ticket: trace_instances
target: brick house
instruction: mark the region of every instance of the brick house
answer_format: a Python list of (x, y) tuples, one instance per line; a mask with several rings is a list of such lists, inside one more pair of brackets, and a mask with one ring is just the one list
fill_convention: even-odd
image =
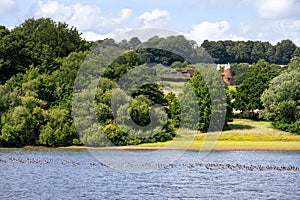
[[(226, 64), (224, 66), (224, 71), (219, 74), (222, 76), (222, 83), (226, 85), (234, 85), (234, 78), (231, 72), (230, 63)], [(217, 66), (217, 70), (220, 71), (221, 69), (221, 67), (219, 63)]]

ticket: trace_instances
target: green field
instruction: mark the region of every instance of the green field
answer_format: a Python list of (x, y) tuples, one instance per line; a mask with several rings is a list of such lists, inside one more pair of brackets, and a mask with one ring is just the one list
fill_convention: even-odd
[(229, 130), (218, 133), (206, 133), (194, 132), (186, 130), (178, 131), (177, 136), (173, 141), (153, 143), (142, 144), (138, 146), (145, 147), (160, 147), (179, 148), (202, 149), (211, 149), (212, 147), (216, 150), (300, 150), (300, 135), (296, 135), (281, 131), (275, 129), (271, 127), (271, 123), (263, 121), (255, 121), (243, 119), (234, 119), (234, 122), (230, 122)]

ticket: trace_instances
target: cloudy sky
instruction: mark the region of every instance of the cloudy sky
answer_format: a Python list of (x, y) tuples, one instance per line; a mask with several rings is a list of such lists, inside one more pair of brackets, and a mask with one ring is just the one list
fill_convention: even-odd
[(102, 39), (114, 36), (124, 32), (141, 28), (162, 28), (176, 31), (201, 44), (204, 39), (215, 40), (223, 40), (227, 39), (238, 40), (256, 40), (269, 41), (274, 44), (283, 39), (290, 39), (300, 47), (300, 0), (146, 0), (63, 0), (0, 0), (0, 24), (4, 25), (10, 29), (22, 23), (25, 19), (30, 18), (50, 17), (56, 21), (66, 22), (71, 26), (76, 26), (86, 40), (91, 40)]

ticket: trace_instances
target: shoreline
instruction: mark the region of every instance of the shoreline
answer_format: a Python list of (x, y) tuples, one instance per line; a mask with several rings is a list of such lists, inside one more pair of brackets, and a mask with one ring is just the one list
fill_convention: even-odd
[(215, 146), (211, 149), (207, 149), (200, 147), (186, 147), (188, 148), (181, 147), (159, 146), (121, 146), (101, 147), (97, 147), (75, 146), (57, 147), (35, 146), (13, 147), (0, 147), (0, 151), (3, 150), (75, 150), (73, 151), (82, 150), (119, 150), (140, 151), (159, 151), (157, 150), (166, 151), (170, 150), (185, 151), (239, 151), (290, 151), (288, 152), (292, 151), (296, 152), (300, 151), (300, 144), (299, 142), (299, 147), (286, 147), (288, 146), (282, 147), (250, 147), (244, 146), (246, 147), (234, 146)]

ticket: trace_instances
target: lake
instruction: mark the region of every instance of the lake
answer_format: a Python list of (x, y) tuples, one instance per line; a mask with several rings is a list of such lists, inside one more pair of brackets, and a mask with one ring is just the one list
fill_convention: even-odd
[[(0, 153), (0, 199), (300, 199), (300, 152), (236, 151), (215, 151), (211, 152), (181, 151), (169, 150), (152, 152), (146, 151), (98, 150), (94, 152), (83, 150), (32, 150), (16, 149), (12, 150), (2, 149)], [(171, 160), (168, 158), (176, 158)]]

